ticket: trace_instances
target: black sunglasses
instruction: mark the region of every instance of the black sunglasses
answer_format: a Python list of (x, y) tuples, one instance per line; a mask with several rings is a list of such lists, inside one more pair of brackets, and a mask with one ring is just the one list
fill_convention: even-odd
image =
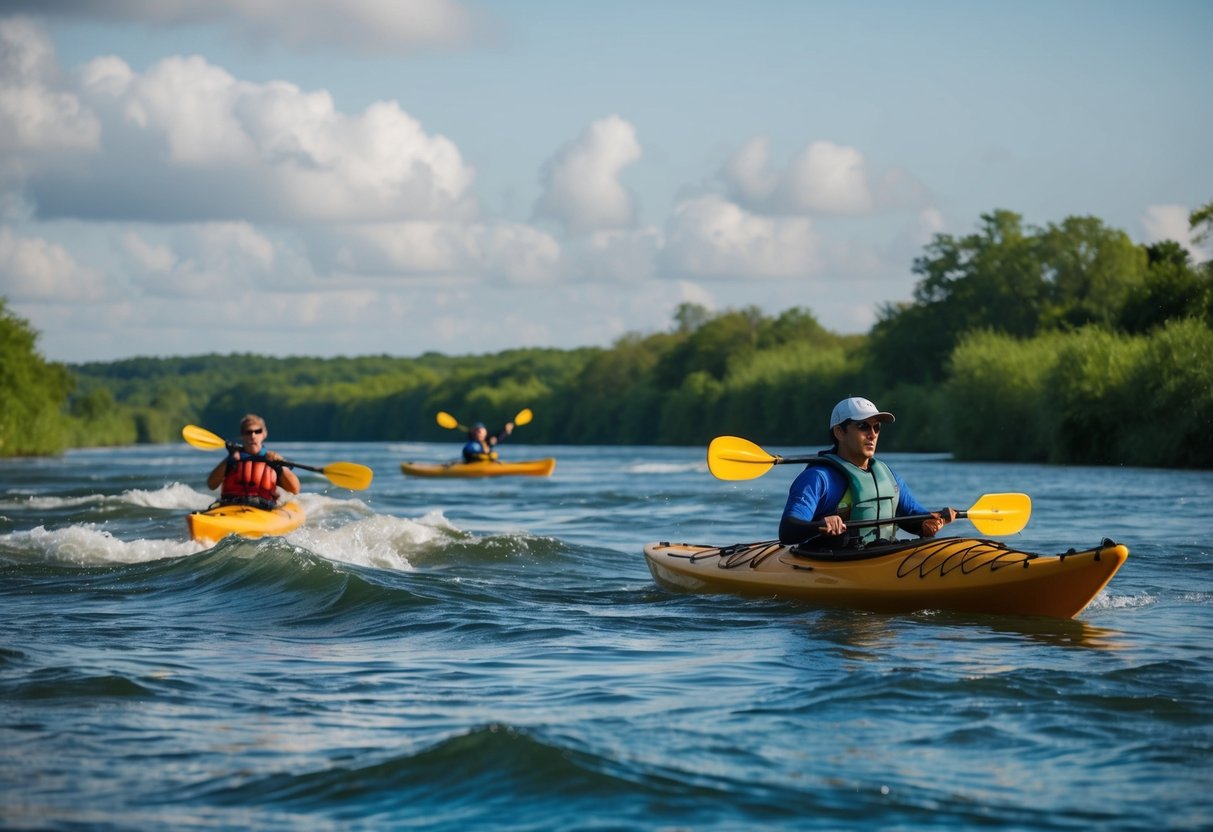
[(251, 429), (245, 429), (241, 431), (242, 435), (255, 435), (262, 434), (265, 430), (262, 428), (255, 428)]
[(854, 422), (850, 423), (860, 432), (871, 432), (874, 434), (879, 434), (881, 430), (881, 422), (874, 422), (870, 423), (865, 421), (866, 422)]

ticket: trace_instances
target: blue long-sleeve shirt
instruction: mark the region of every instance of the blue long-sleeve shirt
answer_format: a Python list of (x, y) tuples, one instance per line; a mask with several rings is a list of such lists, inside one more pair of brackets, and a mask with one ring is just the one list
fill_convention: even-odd
[[(840, 470), (827, 463), (808, 465), (795, 479), (789, 489), (789, 493), (781, 519), (779, 535), (780, 541), (786, 545), (803, 542), (821, 534), (814, 526), (825, 517), (837, 513), (839, 504), (849, 485), (847, 478)], [(899, 475), (889, 468), (898, 487), (898, 501), (895, 512), (896, 516), (927, 514), (931, 511), (918, 502)], [(920, 522), (901, 526), (909, 531), (915, 531)]]

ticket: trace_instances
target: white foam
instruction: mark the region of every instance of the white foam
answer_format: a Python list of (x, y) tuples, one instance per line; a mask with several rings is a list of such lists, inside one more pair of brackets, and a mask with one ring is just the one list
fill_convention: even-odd
[(45, 511), (86, 506), (107, 506), (124, 505), (171, 510), (195, 510), (200, 506), (207, 506), (213, 499), (213, 495), (198, 491), (191, 487), (180, 483), (173, 483), (156, 490), (131, 489), (118, 495), (92, 494), (67, 497), (45, 496), (34, 496), (0, 501), (0, 509), (21, 510), (41, 510)]
[(1093, 610), (1112, 609), (1130, 609), (1144, 607), (1152, 605), (1156, 599), (1147, 593), (1128, 595), (1111, 594), (1105, 589), (1095, 597), (1088, 608)]
[(344, 524), (327, 527), (321, 518), (309, 517), (309, 522), (288, 536), (288, 540), (328, 559), (378, 568), (408, 571), (414, 570), (407, 554), (433, 543), (449, 540), (459, 532), (440, 511), (431, 511), (418, 520), (382, 514), (372, 514)]
[(126, 541), (113, 537), (109, 532), (89, 524), (69, 526), (61, 529), (49, 530), (42, 526), (1, 536), (0, 543), (22, 550), (38, 552), (49, 561), (88, 566), (115, 563), (142, 563), (166, 558), (190, 555), (202, 551), (205, 547), (193, 541), (159, 539)]
[(653, 475), (691, 473), (707, 471), (706, 464), (702, 462), (684, 463), (669, 463), (646, 462), (629, 465), (625, 468), (626, 472), (632, 474), (648, 474)]

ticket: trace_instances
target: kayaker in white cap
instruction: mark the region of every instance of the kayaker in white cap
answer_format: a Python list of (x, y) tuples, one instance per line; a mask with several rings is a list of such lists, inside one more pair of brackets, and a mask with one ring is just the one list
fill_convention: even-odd
[[(897, 526), (924, 537), (934, 536), (946, 524), (956, 520), (956, 510), (947, 507), (935, 513), (919, 504), (901, 478), (874, 456), (882, 427), (895, 421), (893, 414), (879, 409), (867, 398), (852, 397), (841, 400), (830, 415), (830, 434), (833, 447), (820, 453), (820, 461), (811, 461), (792, 484), (781, 520), (779, 538), (784, 545), (803, 544), (831, 548), (865, 545), (894, 538)], [(873, 520), (927, 514), (932, 516), (925, 520), (857, 527), (848, 534), (847, 521)]]

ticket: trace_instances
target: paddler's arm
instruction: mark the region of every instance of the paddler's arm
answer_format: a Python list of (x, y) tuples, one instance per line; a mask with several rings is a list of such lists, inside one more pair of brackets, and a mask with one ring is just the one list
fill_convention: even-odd
[[(846, 531), (845, 523), (837, 513), (837, 506), (845, 490), (845, 482), (835, 482), (841, 479), (841, 474), (836, 479), (831, 470), (823, 466), (813, 465), (807, 467), (795, 480), (789, 490), (789, 495), (780, 521), (779, 532), (779, 541), (785, 545), (802, 543), (825, 534), (836, 537)], [(820, 517), (815, 516), (820, 506), (824, 510), (834, 509), (832, 514)]]
[(229, 455), (222, 460), (209, 474), (207, 480), (207, 487), (212, 490), (219, 488), (225, 478), (229, 462), (229, 460), (237, 456), (237, 451), (232, 451)]
[(809, 522), (804, 521), (795, 517), (785, 515), (781, 520), (779, 530), (779, 540), (782, 545), (793, 545), (803, 543), (818, 537), (837, 537), (846, 531), (845, 523), (839, 515), (832, 515)]
[(513, 422), (507, 422), (499, 433), (493, 436), (488, 437), (487, 440), (490, 446), (498, 443), (511, 434), (515, 426)]
[[(279, 464), (275, 464), (275, 468), (278, 474), (278, 479), (277, 483), (279, 487), (293, 494), (299, 494), (302, 487), (297, 476), (291, 468)], [(281, 463), (284, 459), (281, 455), (273, 451), (266, 451), (266, 460), (271, 463)]]
[[(923, 516), (935, 513), (918, 501), (904, 481), (897, 472), (890, 469), (898, 490), (898, 500), (894, 508), (894, 516), (902, 517), (918, 515)], [(933, 536), (934, 532), (928, 534), (924, 527), (927, 521), (919, 520), (903, 520), (896, 523), (897, 527), (902, 530), (921, 537), (928, 537)]]
[(920, 504), (899, 476), (894, 473), (899, 489), (899, 499), (896, 510), (898, 516), (931, 515), (928, 519), (917, 521), (908, 521), (897, 524), (904, 530), (922, 537), (933, 537), (946, 525), (957, 518), (957, 510), (947, 507), (935, 512)]

